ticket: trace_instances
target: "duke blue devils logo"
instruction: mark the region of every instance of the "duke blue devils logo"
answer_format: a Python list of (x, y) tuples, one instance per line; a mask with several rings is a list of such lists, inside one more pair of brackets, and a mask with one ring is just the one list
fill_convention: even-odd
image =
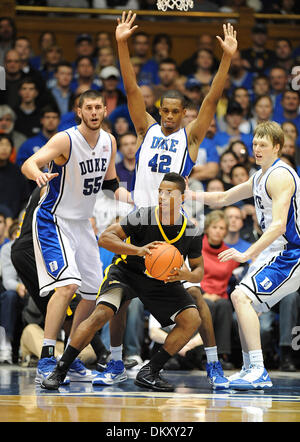
[(269, 289), (272, 285), (272, 283), (266, 276), (265, 278), (261, 283), (260, 281), (260, 285), (266, 290)]

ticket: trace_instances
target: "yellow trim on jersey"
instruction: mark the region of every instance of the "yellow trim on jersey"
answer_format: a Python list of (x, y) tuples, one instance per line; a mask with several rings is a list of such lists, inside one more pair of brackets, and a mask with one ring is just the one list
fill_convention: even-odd
[[(122, 256), (121, 254), (121, 259), (125, 261), (126, 263), (126, 259), (128, 255), (127, 254), (123, 254)], [(128, 237), (127, 237), (125, 242), (128, 244), (132, 243), (131, 242), (130, 236)]]
[(99, 297), (102, 286), (106, 280), (108, 275), (109, 270), (112, 265), (116, 265), (121, 261), (123, 260), (120, 258), (118, 258), (115, 262), (110, 264), (110, 265), (106, 267), (104, 273), (104, 277), (99, 288), (98, 292), (96, 296), (96, 300)]
[(159, 219), (158, 212), (159, 208), (160, 207), (156, 206), (155, 211), (155, 215), (157, 224), (162, 235), (164, 239), (167, 243), (172, 244), (179, 240), (182, 236), (186, 228), (187, 222), (187, 218), (182, 214), (183, 218), (184, 216), (184, 221), (181, 229), (178, 235), (174, 239), (170, 240), (169, 240), (164, 231)]

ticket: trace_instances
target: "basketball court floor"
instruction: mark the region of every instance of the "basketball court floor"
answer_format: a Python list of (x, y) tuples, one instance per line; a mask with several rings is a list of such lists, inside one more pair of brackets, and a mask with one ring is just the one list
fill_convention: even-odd
[[(300, 372), (292, 373), (284, 373), (279, 371), (269, 372), (274, 385), (272, 389), (264, 391), (242, 392), (231, 390), (213, 392), (208, 385), (205, 371), (165, 371), (164, 376), (177, 386), (174, 393), (153, 392), (133, 385), (136, 373), (134, 369), (128, 371), (129, 379), (122, 383), (109, 387), (94, 386), (90, 383), (77, 383), (73, 382), (69, 385), (60, 387), (59, 391), (50, 391), (42, 389), (34, 384), (35, 368), (22, 368), (18, 366), (0, 365), (0, 422), (99, 422), (106, 423), (106, 431), (121, 431), (117, 425), (108, 425), (112, 423), (128, 423), (132, 422), (149, 423), (181, 423), (181, 432), (185, 431), (187, 437), (191, 427), (202, 422), (300, 422)], [(134, 427), (138, 430), (144, 428), (142, 425)], [(129, 439), (136, 439), (133, 434)], [(233, 372), (225, 372), (228, 376)]]

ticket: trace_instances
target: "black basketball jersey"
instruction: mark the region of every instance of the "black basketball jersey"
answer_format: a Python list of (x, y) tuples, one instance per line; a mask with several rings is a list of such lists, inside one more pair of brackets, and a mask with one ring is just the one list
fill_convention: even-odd
[[(144, 207), (132, 212), (122, 219), (120, 223), (121, 226), (127, 236), (127, 242), (139, 247), (143, 246), (154, 241), (166, 241), (167, 243), (172, 244), (178, 249), (185, 259), (187, 257), (191, 259), (197, 258), (201, 256), (202, 248), (202, 235), (199, 228), (194, 225), (183, 213), (174, 225), (162, 225), (159, 219), (158, 206), (156, 207)], [(145, 273), (145, 265), (144, 258), (134, 255), (115, 255), (114, 261), (119, 258), (126, 262), (128, 268), (135, 272), (141, 273)]]

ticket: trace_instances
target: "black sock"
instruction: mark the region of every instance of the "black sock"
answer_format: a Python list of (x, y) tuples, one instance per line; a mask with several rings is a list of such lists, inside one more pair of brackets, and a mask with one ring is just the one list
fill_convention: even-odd
[(100, 336), (99, 332), (96, 332), (95, 336), (94, 337), (90, 343), (96, 355), (98, 361), (102, 354), (106, 349), (106, 348), (101, 339)]
[(41, 356), (41, 360), (43, 358), (49, 358), (54, 357), (55, 351), (55, 346), (52, 345), (42, 346)]
[(69, 344), (65, 351), (58, 363), (58, 367), (62, 370), (64, 371), (68, 371), (69, 368), (72, 363), (76, 358), (80, 352), (80, 351), (70, 345)]
[(153, 371), (157, 372), (161, 370), (165, 364), (171, 357), (171, 355), (167, 352), (165, 350), (162, 346), (154, 355), (151, 359), (149, 363), (153, 370)]

